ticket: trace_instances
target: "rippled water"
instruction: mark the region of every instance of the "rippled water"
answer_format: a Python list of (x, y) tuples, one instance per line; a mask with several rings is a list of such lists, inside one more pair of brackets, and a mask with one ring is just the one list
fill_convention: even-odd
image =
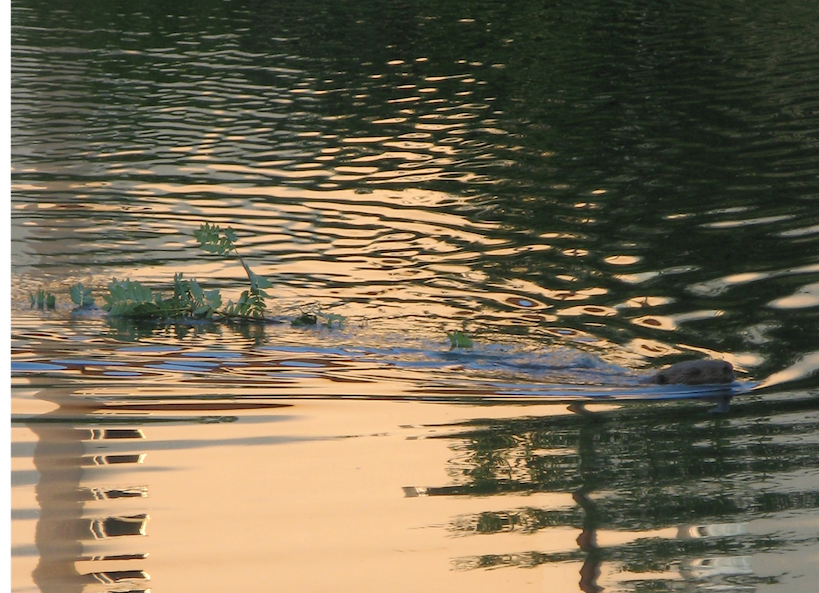
[[(114, 2), (43, 6), (26, 0), (12, 5), (12, 313), (12, 590), (54, 591), (226, 590), (275, 586), (285, 590), (465, 590), (654, 591), (710, 589), (806, 592), (817, 577), (819, 297), (819, 7), (793, 0), (781, 3), (665, 2), (379, 4), (210, 2), (149, 7)], [(255, 272), (273, 280), (272, 325), (142, 324), (71, 310), (67, 287), (80, 280), (99, 301), (112, 276), (167, 290), (178, 271), (235, 300), (247, 282), (241, 264), (202, 252), (192, 234), (205, 221), (237, 229), (240, 250)], [(647, 387), (639, 381), (662, 364), (706, 355), (731, 361), (739, 372), (729, 416), (708, 414), (721, 389)], [(341, 327), (296, 328), (288, 320), (315, 307), (346, 317)], [(41, 287), (57, 295), (56, 311), (29, 308), (29, 294)], [(475, 348), (450, 352), (447, 331), (472, 335)]]

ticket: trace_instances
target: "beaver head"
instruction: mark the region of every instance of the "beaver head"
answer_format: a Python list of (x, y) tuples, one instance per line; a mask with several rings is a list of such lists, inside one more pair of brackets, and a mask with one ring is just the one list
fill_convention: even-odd
[(650, 381), (661, 385), (670, 384), (677, 384), (696, 385), (707, 384), (730, 383), (736, 379), (733, 367), (729, 362), (709, 359), (683, 362), (672, 365), (656, 374)]

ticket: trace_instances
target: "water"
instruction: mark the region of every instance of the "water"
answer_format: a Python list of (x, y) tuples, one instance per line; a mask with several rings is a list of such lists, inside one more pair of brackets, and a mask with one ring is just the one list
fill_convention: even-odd
[[(136, 6), (111, 1), (47, 7), (21, 0), (12, 6), (11, 443), (12, 591), (279, 590), (671, 591), (675, 590), (810, 591), (817, 575), (819, 298), (819, 75), (818, 8), (809, 3), (720, 2), (499, 4), (493, 2), (280, 5), (233, 2)], [(179, 271), (235, 301), (247, 282), (241, 264), (200, 251), (192, 234), (205, 221), (237, 229), (239, 248), (253, 270), (275, 282), (268, 308), (278, 324), (142, 324), (71, 310), (67, 287), (77, 282), (93, 288), (98, 304), (111, 278), (130, 278), (166, 292)], [(731, 361), (739, 372), (729, 415), (711, 415), (713, 389), (647, 387), (639, 381), (662, 364), (707, 355)], [(343, 327), (291, 328), (300, 310), (344, 315)], [(29, 308), (29, 293), (42, 288), (57, 295), (56, 311)], [(466, 330), (476, 347), (450, 352), (446, 333)], [(684, 400), (634, 401), (673, 395)]]

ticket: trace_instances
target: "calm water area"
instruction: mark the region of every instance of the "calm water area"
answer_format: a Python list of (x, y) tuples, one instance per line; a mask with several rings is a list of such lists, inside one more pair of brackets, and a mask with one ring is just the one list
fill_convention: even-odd
[[(275, 591), (812, 592), (819, 577), (819, 3), (805, 0), (329, 2), (292, 3), (233, 0), (158, 3), (13, 1), (11, 5), (11, 592)], [(236, 302), (248, 281), (240, 262), (202, 251), (193, 234), (204, 222), (233, 228), (248, 267), (273, 283), (267, 305), (276, 323), (134, 322), (94, 309), (75, 312), (68, 287), (82, 281), (100, 306), (113, 278), (135, 280), (157, 291), (170, 291), (177, 272)], [(733, 363), (738, 380), (728, 388), (648, 386), (640, 381), (669, 363), (709, 356)], [(344, 316), (341, 325), (292, 326), (302, 311)], [(55, 309), (31, 307), (29, 295), (42, 289), (57, 296)], [(474, 347), (450, 349), (449, 331), (469, 334)], [(734, 395), (727, 414), (715, 414), (714, 394)]]

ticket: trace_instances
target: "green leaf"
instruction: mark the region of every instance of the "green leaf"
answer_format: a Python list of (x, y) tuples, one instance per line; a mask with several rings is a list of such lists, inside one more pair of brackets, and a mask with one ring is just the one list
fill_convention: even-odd
[[(221, 255), (225, 255), (234, 249), (233, 241), (237, 240), (235, 233), (230, 229), (223, 231), (218, 225), (211, 225), (206, 223), (199, 226), (199, 230), (194, 231), (194, 236), (199, 242), (201, 248), (209, 252)], [(219, 236), (224, 232), (225, 237)]]
[(222, 302), (220, 291), (218, 289), (214, 289), (205, 293), (206, 300), (210, 304), (211, 308), (215, 310), (221, 308)]
[(83, 306), (83, 287), (82, 283), (78, 283), (69, 287), (69, 292), (72, 302), (78, 306)]
[(473, 348), (473, 342), (469, 336), (462, 332), (458, 331), (454, 331), (447, 334), (450, 341), (451, 349), (460, 348)]
[[(140, 317), (155, 318), (161, 317), (165, 308), (160, 296), (155, 296), (150, 289), (135, 281), (126, 280), (121, 281), (114, 278), (109, 285), (109, 294), (102, 296), (107, 303), (102, 308), (110, 312), (112, 316)], [(155, 302), (158, 297), (159, 301)]]
[(249, 270), (248, 269), (249, 278), (250, 276), (251, 286), (256, 289), (257, 293), (261, 289), (270, 288), (274, 285), (267, 278), (258, 275)]
[(317, 319), (316, 315), (307, 312), (303, 312), (291, 322), (291, 325), (295, 327), (312, 326), (317, 325)]
[(338, 327), (342, 327), (345, 320), (345, 318), (339, 314), (329, 313), (321, 313), (320, 311), (319, 315), (324, 318), (327, 327), (332, 329), (334, 321)]
[(192, 296), (193, 296), (195, 301), (200, 302), (204, 299), (204, 292), (200, 286), (194, 279), (189, 282), (189, 289)]
[(32, 307), (36, 306), (40, 309), (44, 309), (47, 305), (49, 309), (54, 307), (56, 300), (54, 296), (43, 289), (38, 289), (37, 293), (30, 293), (30, 302)]
[(82, 283), (78, 283), (69, 287), (69, 292), (72, 302), (80, 308), (88, 307), (94, 305), (94, 300), (91, 296), (92, 290), (91, 288), (85, 288)]

